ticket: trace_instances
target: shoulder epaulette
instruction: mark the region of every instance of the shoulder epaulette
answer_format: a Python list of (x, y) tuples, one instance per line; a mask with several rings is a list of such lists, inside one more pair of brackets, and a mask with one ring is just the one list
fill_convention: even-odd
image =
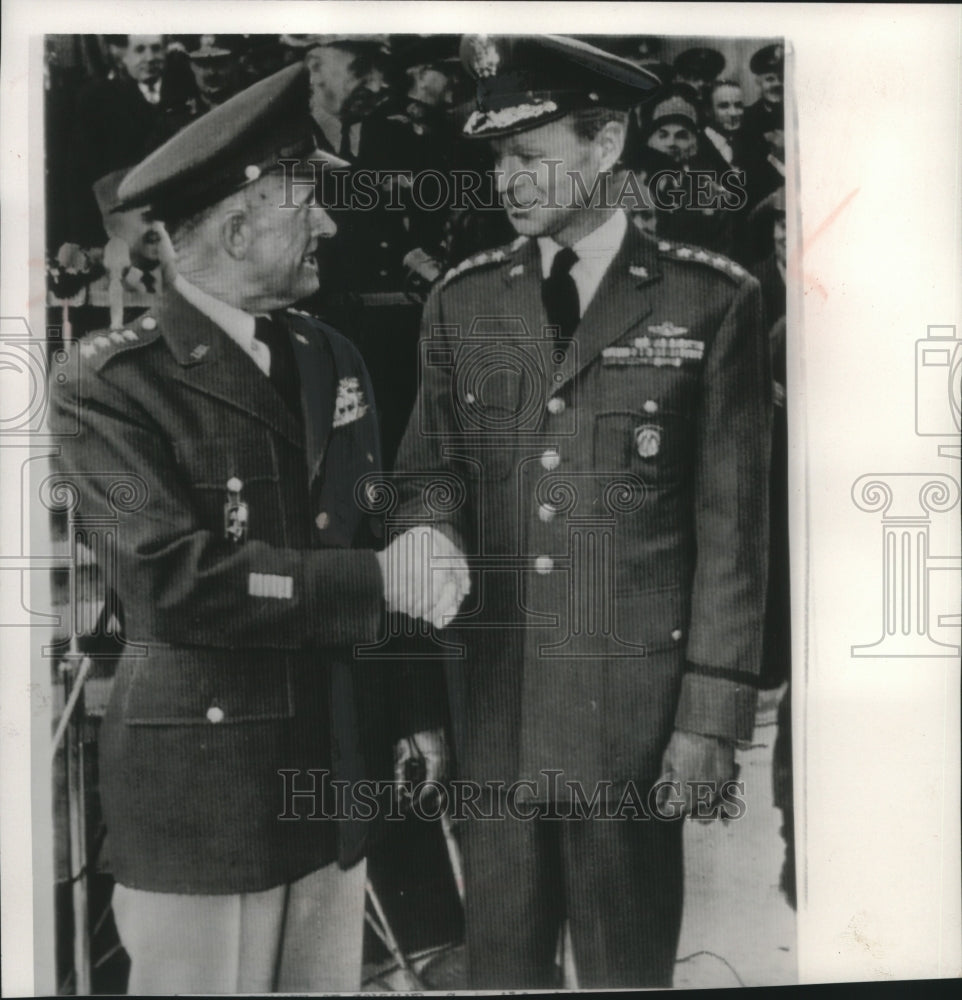
[(80, 358), (86, 359), (98, 370), (111, 359), (133, 348), (143, 346), (153, 341), (158, 335), (157, 322), (151, 315), (146, 315), (129, 326), (119, 330), (103, 330), (91, 332), (79, 341)]
[(472, 271), (484, 266), (503, 262), (507, 257), (507, 251), (502, 248), (481, 252), (465, 259), (445, 274), (440, 283), (442, 287), (447, 285), (450, 281), (468, 271)]
[(496, 248), (488, 251), (484, 251), (467, 258), (446, 273), (439, 283), (443, 286), (455, 277), (467, 271), (490, 264), (501, 263), (511, 254), (515, 252), (528, 241), (529, 237), (525, 235), (520, 235), (509, 245)]
[(658, 247), (661, 256), (670, 259), (706, 265), (736, 281), (740, 281), (748, 275), (747, 270), (726, 256), (696, 246), (665, 240), (659, 240)]

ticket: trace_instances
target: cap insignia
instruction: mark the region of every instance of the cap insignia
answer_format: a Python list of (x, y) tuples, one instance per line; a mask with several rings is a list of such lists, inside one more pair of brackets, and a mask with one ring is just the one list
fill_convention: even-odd
[(501, 58), (495, 43), (486, 35), (475, 35), (470, 38), (469, 42), (471, 50), (470, 68), (477, 77), (481, 78), (493, 76), (497, 74)]

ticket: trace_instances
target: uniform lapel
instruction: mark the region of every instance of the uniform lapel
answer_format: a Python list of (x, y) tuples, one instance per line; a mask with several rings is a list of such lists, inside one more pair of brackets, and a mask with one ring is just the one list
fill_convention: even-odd
[(648, 316), (653, 309), (652, 298), (645, 288), (661, 280), (660, 275), (657, 245), (638, 231), (634, 225), (630, 224), (621, 247), (608, 268), (575, 333), (576, 356), (564, 368), (559, 388), (576, 376), (596, 359), (603, 349), (619, 339)]
[[(529, 333), (533, 336), (540, 336), (542, 327), (548, 322), (540, 297), (541, 277), (541, 261), (536, 241), (527, 238), (523, 243), (517, 243), (505, 253), (505, 259), (502, 265), (502, 275), (505, 285), (504, 295), (498, 309), (505, 315), (524, 315), (529, 325)], [(538, 308), (532, 308), (535, 301)]]
[[(523, 341), (518, 345), (524, 350), (529, 350), (532, 344), (540, 356), (540, 369), (547, 381), (555, 365), (551, 357), (555, 342), (552, 332), (547, 330), (548, 319), (541, 297), (542, 278), (540, 253), (536, 241), (529, 239), (507, 252), (507, 258), (501, 268), (505, 287), (496, 307), (502, 318), (523, 317), (526, 327)], [(512, 410), (518, 407), (520, 394), (524, 391), (524, 381), (520, 375), (515, 381), (514, 398), (505, 401)]]
[(219, 327), (171, 288), (164, 293), (152, 316), (179, 365), (178, 376), (181, 381), (196, 390), (218, 399), (258, 419), (298, 446), (304, 445), (304, 432), (299, 422), (268, 379), (249, 356)]
[(293, 334), (292, 342), (301, 380), (301, 402), (305, 418), (305, 428), (308, 480), (311, 485), (321, 471), (328, 442), (332, 429), (336, 398), (337, 374), (333, 358), (322, 337), (318, 336), (313, 330), (304, 329), (289, 314), (280, 320), (288, 325)]

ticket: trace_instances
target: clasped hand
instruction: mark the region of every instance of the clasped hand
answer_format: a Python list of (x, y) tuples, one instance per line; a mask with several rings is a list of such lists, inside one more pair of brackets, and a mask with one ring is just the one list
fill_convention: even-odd
[(414, 618), (422, 618), (440, 629), (452, 619), (470, 590), (470, 579), (466, 559), (455, 544), (441, 532), (431, 526), (418, 526), (397, 537), (384, 551), (376, 553), (384, 580), (385, 598), (388, 611), (402, 613)]

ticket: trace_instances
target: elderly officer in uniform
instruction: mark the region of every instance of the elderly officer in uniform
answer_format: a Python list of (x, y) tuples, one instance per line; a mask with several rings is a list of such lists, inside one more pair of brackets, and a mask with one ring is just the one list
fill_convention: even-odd
[(130, 993), (313, 991), (359, 989), (368, 825), (325, 797), (321, 771), (343, 780), (391, 775), (392, 741), (418, 727), (402, 702), (428, 713), (410, 689), (389, 687), (376, 666), (352, 664), (352, 646), (379, 638), (389, 576), (385, 552), (375, 552), (377, 529), (355, 500), (359, 481), (380, 465), (370, 380), (355, 349), (333, 329), (285, 307), (317, 288), (316, 247), (334, 230), (327, 214), (313, 203), (313, 183), (288, 185), (278, 160), (318, 156), (308, 123), (306, 70), (292, 65), (212, 110), (151, 155), (127, 176), (118, 191), (123, 209), (146, 204), (170, 227), (179, 273), (153, 309), (128, 328), (101, 332), (79, 343), (79, 375), (54, 386), (52, 429), (62, 434), (62, 467), (79, 493), (76, 521), (115, 514), (116, 590), (124, 606), (128, 651), (119, 664), (100, 739), (101, 795), (115, 880), (114, 911), (121, 940), (131, 957)]
[[(404, 519), (426, 518), (468, 555), (475, 596), (453, 622), (452, 637), (464, 642), (464, 656), (450, 662), (448, 681), (459, 778), (482, 785), (480, 804), (465, 812), (466, 938), (472, 987), (541, 988), (552, 985), (560, 926), (568, 920), (580, 987), (670, 986), (682, 910), (681, 826), (616, 808), (628, 791), (663, 816), (693, 810), (692, 782), (707, 782), (708, 799), (734, 775), (734, 747), (752, 731), (765, 596), (770, 383), (758, 284), (740, 266), (715, 253), (647, 237), (628, 224), (624, 212), (572, 195), (563, 174), (574, 170), (588, 193), (621, 155), (626, 109), (646, 98), (657, 84), (643, 69), (586, 44), (562, 37), (465, 36), (461, 55), (477, 84), (477, 105), (463, 128), (468, 139), (492, 142), (515, 242), (465, 261), (434, 288), (425, 309), (420, 397), (399, 454)], [(440, 512), (422, 506), (426, 482), (460, 479), (465, 501)], [(499, 795), (502, 820), (487, 820)], [(597, 818), (597, 808), (614, 811), (622, 819)]]

